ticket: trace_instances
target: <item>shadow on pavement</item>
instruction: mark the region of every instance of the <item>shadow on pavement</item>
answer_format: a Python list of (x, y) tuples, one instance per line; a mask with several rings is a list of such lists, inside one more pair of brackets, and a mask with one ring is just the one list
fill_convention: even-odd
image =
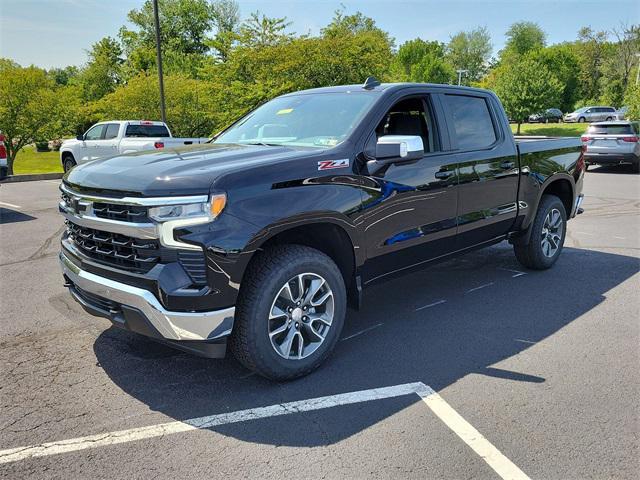
[[(488, 375), (506, 381), (541, 383), (546, 379), (524, 372), (515, 372), (492, 367), (498, 362), (517, 354), (558, 331), (604, 301), (606, 293), (639, 271), (640, 262), (637, 258), (601, 252), (566, 248), (553, 270), (514, 277), (508, 269), (520, 270), (510, 247), (503, 245), (484, 250), (372, 288), (365, 293), (365, 306), (361, 312), (349, 311), (343, 338), (380, 322), (384, 325), (361, 335), (340, 342), (330, 360), (309, 376), (290, 383), (274, 383), (245, 371), (234, 359), (210, 360), (189, 356), (139, 336), (111, 328), (99, 336), (94, 345), (94, 351), (102, 368), (120, 388), (152, 409), (179, 420), (365, 389), (422, 381), (437, 391), (470, 374)], [(329, 416), (325, 410), (215, 427), (215, 431), (245, 441), (277, 445), (312, 446), (336, 442), (355, 434), (419, 401), (417, 395), (382, 401), (333, 409)], [(427, 309), (415, 309), (441, 299), (447, 302)], [(487, 287), (471, 292), (472, 288), (491, 282)]]
[(0, 207), (0, 224), (7, 224), (12, 223), (23, 222), (37, 219), (35, 217), (13, 210)]

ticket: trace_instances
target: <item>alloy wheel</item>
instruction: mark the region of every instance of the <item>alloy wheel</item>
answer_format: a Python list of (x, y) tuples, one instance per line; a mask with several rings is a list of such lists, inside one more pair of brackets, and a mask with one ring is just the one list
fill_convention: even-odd
[(545, 218), (543, 225), (541, 236), (541, 246), (543, 254), (547, 257), (550, 258), (554, 256), (560, 247), (561, 240), (563, 232), (563, 223), (562, 216), (559, 210), (553, 207), (549, 212)]
[(313, 273), (302, 273), (292, 278), (282, 286), (271, 305), (268, 322), (268, 332), (272, 347), (280, 357), (290, 360), (300, 360), (306, 358), (317, 350), (324, 341), (331, 327), (334, 316), (334, 298), (332, 290), (326, 280), (320, 275)]

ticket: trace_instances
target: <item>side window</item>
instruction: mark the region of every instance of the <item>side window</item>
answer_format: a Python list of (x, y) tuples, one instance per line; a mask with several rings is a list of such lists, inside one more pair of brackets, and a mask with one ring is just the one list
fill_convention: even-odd
[(588, 109), (584, 112), (587, 113), (594, 113), (595, 109)]
[(103, 132), (104, 129), (106, 125), (102, 124), (103, 125), (97, 125), (91, 128), (86, 132), (85, 136), (85, 140), (97, 140), (101, 139)]
[(457, 141), (457, 145), (460, 150), (479, 149), (487, 148), (495, 142), (497, 138), (495, 129), (488, 105), (484, 97), (480, 97), (450, 94), (443, 96), (453, 119), (453, 126)]
[(105, 134), (104, 139), (112, 139), (117, 137), (118, 135), (119, 128), (119, 124), (108, 124), (106, 130)]
[(386, 135), (402, 135), (421, 136), (425, 153), (439, 150), (439, 148), (435, 133), (433, 118), (430, 111), (425, 108), (425, 103), (421, 97), (411, 97), (400, 101), (393, 105), (387, 112), (376, 128), (376, 139)]

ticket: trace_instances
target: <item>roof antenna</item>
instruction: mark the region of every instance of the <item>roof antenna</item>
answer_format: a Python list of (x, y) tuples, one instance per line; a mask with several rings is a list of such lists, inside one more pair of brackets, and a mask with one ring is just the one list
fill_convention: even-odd
[(362, 87), (362, 88), (366, 90), (370, 90), (376, 87), (381, 85), (380, 81), (375, 78), (376, 77), (370, 76), (365, 80), (365, 81)]

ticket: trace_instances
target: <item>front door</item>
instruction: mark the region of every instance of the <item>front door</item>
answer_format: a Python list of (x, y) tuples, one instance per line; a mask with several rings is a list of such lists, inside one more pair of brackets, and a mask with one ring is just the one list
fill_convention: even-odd
[(84, 136), (84, 140), (81, 147), (81, 153), (79, 161), (84, 162), (98, 158), (98, 154), (100, 147), (106, 124), (98, 124), (89, 129)]
[(427, 95), (417, 96), (413, 95), (399, 100), (388, 109), (371, 134), (366, 148), (374, 147), (378, 137), (386, 135), (409, 135), (422, 137), (425, 153), (421, 159), (406, 163), (389, 164), (370, 172), (370, 176), (364, 177), (366, 197), (363, 202), (364, 210), (364, 240), (366, 245), (367, 261), (362, 273), (365, 284), (417, 265), (448, 252), (451, 248), (456, 234), (457, 181), (455, 156), (443, 150), (443, 142), (436, 126), (435, 99)]

